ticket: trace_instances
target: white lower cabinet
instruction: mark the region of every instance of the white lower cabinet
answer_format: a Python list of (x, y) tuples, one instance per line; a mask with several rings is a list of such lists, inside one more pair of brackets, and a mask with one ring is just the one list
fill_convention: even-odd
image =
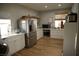
[(15, 49), (14, 40), (10, 41), (12, 40), (8, 41), (7, 40), (8, 47), (9, 45), (9, 50), (8, 55), (10, 55), (14, 53), (15, 53)]
[(6, 38), (5, 41), (8, 45), (9, 46), (9, 50), (8, 55), (11, 55), (20, 50), (24, 48), (25, 46), (25, 41), (23, 33), (22, 35), (17, 35)]
[(42, 36), (43, 38), (43, 30), (41, 29), (37, 29), (37, 40), (41, 38)]
[(14, 41), (13, 37), (11, 37), (13, 38), (9, 37), (4, 41), (8, 44), (9, 50), (8, 55), (10, 55), (14, 53), (15, 51), (15, 43), (14, 45), (15, 39)]
[(17, 39), (14, 41), (15, 45), (14, 43), (15, 47), (15, 51), (19, 51), (21, 49), (20, 44), (21, 44), (19, 39)]
[(51, 38), (53, 38), (64, 39), (64, 30), (63, 30), (51, 29)]
[(14, 50), (18, 51), (24, 48), (25, 47), (25, 43), (24, 36), (17, 36), (16, 41), (15, 39), (15, 43), (16, 49)]

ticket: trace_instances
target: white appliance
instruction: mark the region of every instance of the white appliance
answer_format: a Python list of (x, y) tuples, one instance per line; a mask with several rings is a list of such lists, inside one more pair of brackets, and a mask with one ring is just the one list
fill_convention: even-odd
[(65, 23), (64, 26), (64, 40), (63, 51), (63, 55), (66, 56), (75, 56), (76, 54), (76, 44), (75, 40), (76, 42), (75, 38), (77, 31), (77, 23), (75, 22), (71, 22), (69, 23)]

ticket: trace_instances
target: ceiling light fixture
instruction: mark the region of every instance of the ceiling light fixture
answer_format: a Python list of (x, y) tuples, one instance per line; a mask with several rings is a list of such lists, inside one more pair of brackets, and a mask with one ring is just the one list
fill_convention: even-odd
[(45, 8), (48, 8), (47, 4), (46, 6), (45, 4)]
[(59, 4), (57, 5), (60, 7), (63, 5)]

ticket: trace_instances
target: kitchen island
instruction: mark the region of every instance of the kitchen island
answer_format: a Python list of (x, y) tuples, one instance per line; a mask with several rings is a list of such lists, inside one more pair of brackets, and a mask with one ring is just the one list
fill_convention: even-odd
[(24, 48), (25, 46), (25, 42), (24, 33), (17, 33), (19, 34), (15, 33), (14, 34), (10, 34), (8, 35), (2, 36), (2, 39), (8, 44), (9, 50), (8, 55), (11, 55)]

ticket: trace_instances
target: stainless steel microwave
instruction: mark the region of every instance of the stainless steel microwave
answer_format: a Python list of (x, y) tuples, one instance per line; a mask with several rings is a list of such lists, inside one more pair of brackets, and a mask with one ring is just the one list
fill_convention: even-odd
[(67, 15), (66, 18), (66, 22), (77, 22), (77, 13), (71, 13)]

